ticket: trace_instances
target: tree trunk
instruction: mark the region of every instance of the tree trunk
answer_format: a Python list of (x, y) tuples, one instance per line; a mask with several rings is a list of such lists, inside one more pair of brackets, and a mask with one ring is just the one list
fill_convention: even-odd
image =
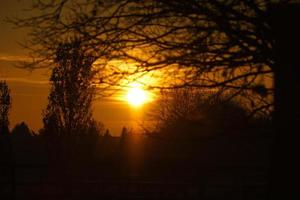
[(296, 151), (298, 143), (296, 136), (298, 135), (300, 122), (300, 95), (296, 93), (300, 91), (300, 31), (299, 23), (300, 17), (300, 4), (293, 4), (274, 8), (271, 15), (271, 25), (272, 31), (275, 41), (274, 51), (275, 61), (274, 75), (275, 93), (274, 102), (275, 100), (274, 125), (274, 136), (271, 172), (270, 199), (288, 199), (288, 196), (295, 195), (297, 191), (296, 186), (297, 181), (296, 177), (296, 171), (298, 171), (297, 162), (299, 156)]

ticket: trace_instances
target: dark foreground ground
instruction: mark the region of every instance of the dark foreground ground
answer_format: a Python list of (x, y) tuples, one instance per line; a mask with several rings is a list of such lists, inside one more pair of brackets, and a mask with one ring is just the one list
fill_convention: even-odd
[(95, 199), (206, 199), (255, 200), (266, 199), (266, 192), (268, 188), (268, 176), (270, 164), (270, 153), (271, 137), (267, 134), (256, 135), (242, 136), (223, 136), (205, 137), (201, 139), (184, 141), (169, 141), (143, 136), (127, 136), (126, 138), (112, 137), (101, 138), (95, 145), (69, 145), (62, 146), (52, 142), (50, 146), (44, 139), (37, 137), (21, 137), (1, 136), (0, 141), (0, 199), (84, 199), (88, 200)]

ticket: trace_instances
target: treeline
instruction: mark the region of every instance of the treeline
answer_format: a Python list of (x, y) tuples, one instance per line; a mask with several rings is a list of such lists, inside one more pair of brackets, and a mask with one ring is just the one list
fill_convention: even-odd
[[(268, 134), (262, 132), (258, 134), (220, 135), (208, 137), (185, 139), (164, 135), (160, 138), (156, 134), (148, 135), (133, 133), (124, 128), (120, 137), (113, 137), (109, 134), (100, 135), (84, 134), (72, 137), (52, 136), (40, 134), (32, 134), (25, 124), (20, 124), (8, 135), (0, 135), (0, 159), (1, 193), (1, 197), (8, 196), (14, 191), (16, 195), (26, 199), (36, 194), (32, 192), (36, 187), (43, 188), (43, 192), (38, 193), (43, 197), (47, 197), (61, 194), (51, 188), (60, 186), (59, 191), (69, 191), (75, 184), (83, 182), (90, 182), (76, 187), (79, 199), (82, 191), (88, 191), (89, 187), (100, 187), (103, 183), (114, 188), (117, 183), (121, 181), (125, 184), (123, 190), (127, 190), (132, 182), (140, 182), (144, 184), (142, 189), (148, 188), (154, 195), (157, 185), (152, 185), (151, 182), (159, 182), (160, 191), (164, 192), (167, 183), (191, 183), (197, 186), (194, 196), (209, 198), (215, 197), (222, 198), (226, 193), (226, 199), (239, 199), (241, 194), (258, 199), (263, 199), (268, 186), (268, 176), (270, 164), (270, 147), (272, 142)], [(174, 195), (183, 192), (180, 186), (172, 185), (171, 189), (176, 191)], [(101, 188), (91, 194), (101, 196), (107, 194)], [(110, 189), (109, 198), (122, 189)], [(22, 193), (24, 186), (31, 192)], [(62, 194), (70, 197), (71, 193), (66, 192)], [(86, 195), (92, 195), (89, 193), (82, 193)]]

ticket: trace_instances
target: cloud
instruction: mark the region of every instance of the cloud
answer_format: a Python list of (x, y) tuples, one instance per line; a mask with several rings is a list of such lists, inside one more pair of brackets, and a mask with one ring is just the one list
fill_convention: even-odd
[(48, 79), (47, 81), (45, 80), (33, 80), (24, 78), (16, 77), (9, 77), (1, 78), (0, 76), (0, 79), (4, 80), (8, 82), (21, 83), (33, 84), (42, 85), (48, 85), (49, 83)]
[(4, 61), (17, 62), (23, 62), (21, 61), (26, 62), (31, 61), (31, 58), (27, 56), (21, 55), (23, 56), (19, 55), (0, 55), (0, 61)]

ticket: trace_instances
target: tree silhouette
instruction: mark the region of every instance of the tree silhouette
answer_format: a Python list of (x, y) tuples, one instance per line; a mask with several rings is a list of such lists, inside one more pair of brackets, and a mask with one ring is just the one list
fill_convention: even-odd
[(0, 134), (8, 134), (9, 132), (8, 125), (9, 127), (9, 120), (8, 118), (9, 110), (11, 106), (11, 102), (10, 91), (5, 81), (0, 81)]
[(149, 114), (151, 119), (156, 121), (155, 126), (148, 129), (146, 127), (146, 132), (153, 135), (155, 132), (157, 137), (164, 135), (165, 139), (195, 139), (203, 137), (221, 135), (230, 135), (235, 134), (240, 135), (245, 134), (252, 127), (256, 127), (256, 132), (259, 124), (267, 125), (267, 120), (259, 118), (252, 118), (251, 113), (249, 108), (245, 107), (239, 102), (230, 98), (230, 94), (224, 95), (226, 94), (215, 92), (209, 92), (192, 88), (181, 88), (176, 90), (166, 91), (162, 91), (161, 94), (158, 105)]
[(57, 64), (53, 69), (52, 74), (50, 79), (51, 83), (51, 89), (49, 97), (48, 96), (49, 102), (44, 114), (44, 131), (50, 133), (55, 133), (61, 135), (68, 135), (72, 134), (75, 135), (81, 133), (86, 133), (91, 131), (97, 127), (92, 117), (92, 110), (91, 106), (95, 93), (95, 89), (92, 84), (92, 80), (94, 73), (92, 67), (93, 58), (85, 54), (80, 47), (80, 43), (76, 41), (59, 44), (56, 54), (56, 60)]
[(12, 134), (13, 135), (20, 138), (29, 138), (34, 135), (32, 131), (29, 128), (25, 122), (23, 122), (21, 123), (16, 125), (11, 132)]
[[(47, 55), (47, 59), (38, 60), (42, 63), (54, 57), (55, 49), (53, 49), (61, 39), (71, 34), (80, 36), (89, 50), (98, 58), (111, 60), (120, 59), (137, 64), (137, 69), (119, 68), (104, 61), (103, 68), (108, 70), (99, 79), (101, 84), (116, 85), (120, 79), (131, 75), (135, 78), (157, 70), (163, 70), (165, 75), (155, 87), (185, 87), (189, 86), (207, 88), (224, 87), (235, 91), (238, 95), (243, 96), (253, 105), (253, 110), (269, 112), (272, 107), (272, 97), (265, 98), (273, 92), (271, 76), (273, 71), (274, 59), (272, 54), (273, 42), (272, 34), (268, 20), (268, 16), (273, 5), (280, 5), (289, 2), (284, 0), (280, 0), (273, 3), (261, 0), (253, 1), (244, 0), (234, 1), (212, 0), (173, 1), (169, 0), (159, 1), (155, 0), (139, 1), (134, 0), (96, 1), (79, 2), (70, 0), (63, 0), (50, 3), (37, 2), (33, 5), (33, 9), (42, 9), (45, 14), (21, 20), (11, 20), (18, 26), (29, 26), (33, 28), (32, 32), (37, 34), (32, 34), (30, 46), (36, 46), (32, 53)], [(81, 8), (81, 12), (77, 12), (77, 8)]]

